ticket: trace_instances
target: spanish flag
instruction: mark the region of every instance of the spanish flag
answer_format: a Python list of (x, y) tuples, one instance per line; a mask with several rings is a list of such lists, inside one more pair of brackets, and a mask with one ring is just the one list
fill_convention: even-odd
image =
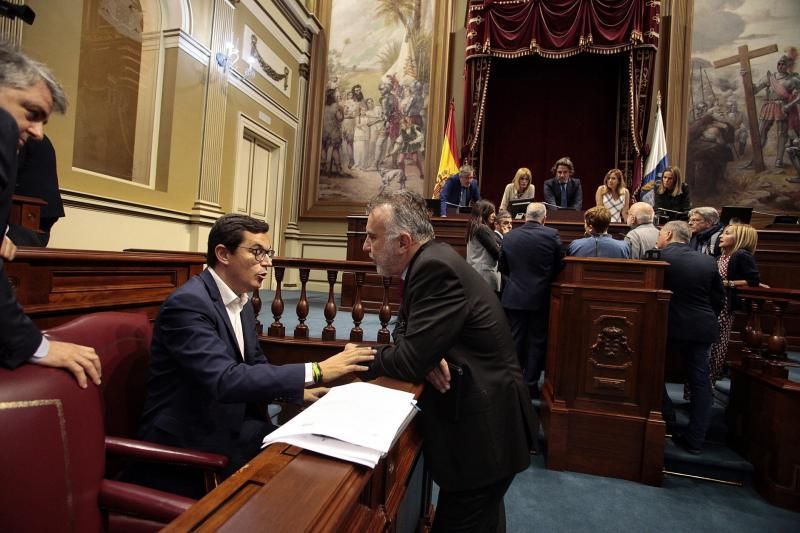
[(440, 161), (436, 181), (433, 191), (432, 197), (435, 199), (439, 198), (440, 192), (443, 184), (446, 179), (459, 171), (460, 163), (458, 159), (456, 147), (456, 140), (454, 120), (454, 105), (452, 100), (449, 105), (448, 115), (442, 147)]

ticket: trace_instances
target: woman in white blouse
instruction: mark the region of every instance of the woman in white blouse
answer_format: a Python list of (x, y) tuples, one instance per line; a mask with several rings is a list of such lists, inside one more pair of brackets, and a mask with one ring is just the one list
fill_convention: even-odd
[(505, 188), (500, 205), (500, 209), (508, 209), (508, 205), (511, 200), (522, 199), (534, 199), (535, 186), (532, 183), (532, 176), (531, 171), (527, 168), (523, 167), (518, 169), (512, 181)]
[(630, 202), (630, 195), (628, 190), (625, 185), (624, 177), (621, 171), (615, 168), (608, 171), (604, 179), (604, 184), (599, 186), (596, 192), (596, 205), (605, 207), (611, 213), (611, 222), (616, 222), (620, 223), (627, 220), (627, 215)]

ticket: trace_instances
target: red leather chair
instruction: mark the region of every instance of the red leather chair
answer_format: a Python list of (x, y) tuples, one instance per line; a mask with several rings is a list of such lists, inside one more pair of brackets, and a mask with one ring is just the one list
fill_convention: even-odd
[[(50, 339), (93, 347), (100, 358), (102, 367), (102, 382), (100, 387), (104, 406), (107, 450), (126, 458), (161, 463), (168, 463), (192, 468), (204, 474), (206, 491), (211, 491), (219, 482), (219, 473), (227, 464), (228, 458), (222, 455), (183, 449), (130, 440), (135, 438), (145, 399), (152, 334), (152, 325), (144, 313), (100, 312), (84, 315), (45, 332)], [(119, 461), (112, 461), (111, 468), (107, 468), (107, 474), (115, 475), (120, 469)]]
[(96, 387), (79, 388), (73, 376), (65, 371), (29, 364), (12, 371), (0, 369), (0, 461), (0, 529), (7, 531), (68, 531), (92, 533), (105, 530), (132, 531), (156, 530), (176, 517), (194, 502), (190, 499), (130, 484), (103, 478), (106, 454), (100, 390)]

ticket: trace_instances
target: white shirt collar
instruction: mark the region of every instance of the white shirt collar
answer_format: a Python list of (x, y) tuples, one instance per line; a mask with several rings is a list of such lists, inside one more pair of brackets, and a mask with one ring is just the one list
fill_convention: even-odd
[(249, 300), (250, 296), (246, 293), (240, 296), (235, 293), (222, 279), (215, 271), (212, 267), (208, 267), (208, 269), (217, 286), (224, 305), (229, 308), (233, 304), (237, 306), (239, 310), (243, 309)]

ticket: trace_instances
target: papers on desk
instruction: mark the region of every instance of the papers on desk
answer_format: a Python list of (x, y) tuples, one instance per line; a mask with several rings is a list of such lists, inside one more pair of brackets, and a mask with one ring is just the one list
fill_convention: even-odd
[(333, 388), (322, 398), (300, 413), (291, 420), (264, 438), (263, 447), (278, 441), (373, 468), (383, 455), (387, 453), (396, 439), (413, 417), (417, 410), (413, 394), (368, 383), (356, 382)]

